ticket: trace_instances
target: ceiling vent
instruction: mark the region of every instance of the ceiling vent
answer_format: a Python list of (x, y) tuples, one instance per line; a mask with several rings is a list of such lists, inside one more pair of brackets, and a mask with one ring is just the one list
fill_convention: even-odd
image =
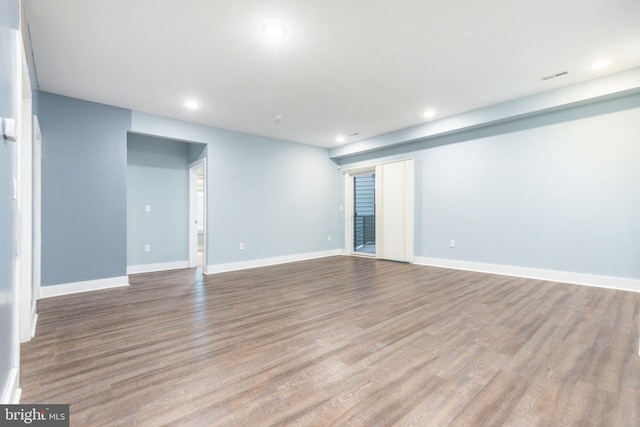
[(544, 81), (567, 75), (568, 73), (569, 72), (565, 70), (565, 71), (558, 72), (558, 73), (547, 76), (542, 78), (541, 80)]

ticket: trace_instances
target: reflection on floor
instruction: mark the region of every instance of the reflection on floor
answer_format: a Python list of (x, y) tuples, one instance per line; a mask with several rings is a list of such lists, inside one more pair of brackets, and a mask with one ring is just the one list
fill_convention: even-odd
[(375, 243), (373, 244), (367, 244), (363, 246), (356, 248), (355, 252), (358, 253), (375, 254), (376, 252), (376, 247)]

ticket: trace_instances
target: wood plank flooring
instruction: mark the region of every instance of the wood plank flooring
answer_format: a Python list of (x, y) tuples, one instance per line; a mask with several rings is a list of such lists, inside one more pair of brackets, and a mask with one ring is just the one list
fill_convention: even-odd
[(39, 322), (35, 339), (22, 346), (21, 384), (24, 403), (69, 403), (72, 426), (502, 426), (640, 426), (640, 294), (635, 293), (349, 257), (328, 258), (202, 277), (195, 269), (130, 276), (130, 287), (46, 299), (38, 302)]

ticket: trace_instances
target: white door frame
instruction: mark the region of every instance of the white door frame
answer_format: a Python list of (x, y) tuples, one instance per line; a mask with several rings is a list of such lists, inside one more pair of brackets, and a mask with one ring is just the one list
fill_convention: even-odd
[(207, 237), (207, 219), (207, 175), (206, 158), (203, 158), (189, 164), (189, 268), (197, 267), (197, 251), (198, 243), (197, 220), (197, 169), (202, 167), (204, 178), (204, 212), (203, 216), (204, 222), (204, 245), (203, 250), (204, 252), (203, 267), (206, 267)]
[(17, 254), (20, 266), (18, 275), (20, 298), (20, 342), (26, 342), (31, 339), (35, 331), (36, 314), (35, 305), (36, 299), (33, 290), (33, 151), (32, 124), (32, 96), (28, 65), (21, 37), (19, 37), (21, 92), (18, 121), (20, 131), (18, 137), (17, 154), (18, 158), (17, 185), (18, 234), (17, 243)]
[[(34, 316), (37, 321), (37, 315), (35, 312), (35, 300), (40, 299), (41, 276), (41, 181), (42, 151), (41, 138), (41, 134), (38, 116), (33, 114), (33, 281), (34, 303)], [(32, 335), (36, 332), (34, 328)], [(32, 326), (35, 328), (35, 321)]]

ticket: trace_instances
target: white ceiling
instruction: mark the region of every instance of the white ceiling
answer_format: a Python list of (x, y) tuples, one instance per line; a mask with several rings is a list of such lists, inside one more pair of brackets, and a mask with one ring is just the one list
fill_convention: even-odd
[[(336, 135), (360, 133), (345, 140), (349, 143), (425, 122), (420, 113), (429, 108), (437, 109), (436, 119), (640, 66), (640, 0), (273, 0), (55, 0), (25, 0), (40, 90), (237, 131), (325, 147), (334, 147)], [(262, 33), (263, 24), (280, 21), (288, 31), (280, 41), (268, 40)], [(612, 66), (600, 71), (590, 70), (589, 64), (601, 58), (610, 58)], [(184, 109), (185, 99), (196, 98), (202, 106), (197, 112)], [(542, 77), (568, 70), (567, 75), (542, 82)], [(282, 122), (274, 121), (275, 115), (282, 115)]]

